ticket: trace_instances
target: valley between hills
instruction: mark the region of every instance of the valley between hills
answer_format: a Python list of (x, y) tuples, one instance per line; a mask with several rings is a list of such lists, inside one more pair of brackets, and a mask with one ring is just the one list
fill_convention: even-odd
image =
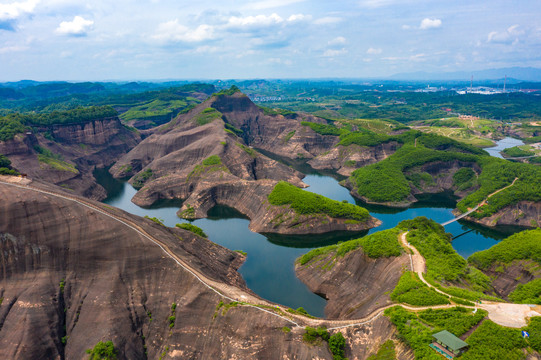
[[(145, 96), (182, 102), (183, 108), (150, 119), (139, 115), (143, 94), (131, 104), (92, 105), (48, 113), (8, 113), (0, 119), (0, 252), (2, 259), (0, 291), (0, 357), (12, 359), (42, 358), (81, 359), (104, 347), (119, 359), (432, 359), (440, 358), (429, 346), (433, 334), (445, 329), (469, 343), (469, 348), (459, 359), (537, 359), (541, 350), (541, 230), (541, 167), (529, 158), (514, 161), (494, 157), (478, 146), (427, 130), (418, 123), (408, 125), (394, 120), (334, 119), (307, 112), (258, 106), (236, 86), (219, 91), (206, 85), (194, 85)], [(295, 308), (266, 299), (250, 288), (239, 271), (252, 253), (221, 246), (196, 225), (217, 207), (231, 208), (249, 220), (250, 231), (293, 241), (328, 236), (322, 247), (310, 246), (291, 266), (297, 278), (312, 292), (326, 300), (323, 317), (314, 317), (302, 307)], [(386, 222), (378, 219), (378, 207), (392, 213), (415, 207), (423, 197), (443, 193), (454, 199), (454, 216), (467, 215), (459, 222), (478, 227), (483, 235), (501, 229), (512, 229), (494, 245), (463, 258), (453, 246), (458, 236), (425, 216), (404, 219), (377, 231)], [(178, 225), (170, 228), (159, 217), (141, 217), (102, 202), (111, 194), (96, 176), (96, 169), (106, 169), (113, 178), (127, 182), (137, 190), (131, 201), (139, 207), (150, 208), (166, 203), (177, 204)], [(353, 202), (333, 200), (311, 191), (303, 180), (309, 171), (331, 174), (357, 199)], [(505, 130), (491, 123), (492, 134), (475, 133), (487, 139), (520, 133), (525, 142), (538, 136), (529, 125)], [(523, 339), (520, 330), (528, 331), (530, 339)]]

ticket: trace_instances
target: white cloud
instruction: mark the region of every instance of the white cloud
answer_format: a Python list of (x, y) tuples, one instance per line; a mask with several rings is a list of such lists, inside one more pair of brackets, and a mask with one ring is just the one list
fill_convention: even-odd
[(429, 29), (436, 28), (440, 27), (442, 25), (442, 21), (439, 19), (433, 18), (435, 19), (426, 18), (422, 20), (419, 27), (421, 30), (425, 30)]
[(298, 14), (294, 14), (287, 18), (288, 23), (289, 22), (295, 22), (299, 21), (310, 20), (311, 19), (311, 15)]
[(39, 0), (29, 0), (24, 2), (16, 2), (8, 4), (0, 4), (0, 21), (12, 20), (16, 19), (24, 14), (31, 13), (39, 2)]
[(223, 28), (233, 31), (246, 31), (270, 28), (277, 26), (282, 26), (290, 24), (303, 22), (311, 19), (311, 15), (299, 14), (294, 14), (285, 19), (275, 13), (269, 15), (241, 16), (230, 16)]
[(386, 6), (393, 4), (397, 1), (395, 0), (361, 0), (360, 3), (361, 7), (376, 8)]
[(372, 55), (377, 55), (382, 53), (382, 49), (380, 48), (374, 48), (370, 47), (367, 51), (366, 53)]
[(25, 51), (25, 50), (29, 49), (28, 46), (25, 46), (15, 45), (13, 46), (7, 46), (0, 48), (0, 54), (9, 54), (9, 53)]
[(265, 0), (263, 1), (259, 1), (245, 6), (246, 9), (261, 10), (272, 8), (288, 6), (289, 5), (301, 2), (303, 2), (306, 0)]
[(324, 57), (334, 57), (342, 55), (344, 55), (349, 52), (344, 48), (340, 49), (330, 49), (326, 50), (323, 54)]
[(401, 28), (405, 30), (407, 30), (411, 29), (411, 26), (409, 25), (402, 25), (402, 27)]
[(56, 30), (56, 33), (63, 35), (76, 36), (85, 36), (92, 28), (94, 21), (90, 20), (87, 20), (80, 16), (75, 16), (72, 21), (62, 21)]
[(332, 24), (337, 23), (343, 21), (343, 19), (339, 17), (321, 17), (323, 18), (316, 19), (313, 24), (320, 25)]
[(228, 25), (231, 27), (238, 27), (263, 26), (267, 26), (280, 23), (284, 21), (282, 17), (274, 13), (268, 16), (264, 15), (241, 17), (233, 16), (229, 18)]
[(517, 43), (520, 36), (524, 35), (525, 33), (524, 31), (520, 30), (518, 25), (514, 25), (509, 27), (509, 28), (502, 32), (493, 31), (488, 34), (487, 42), (492, 43), (499, 43), (504, 44)]
[(199, 54), (204, 54), (215, 53), (219, 51), (220, 49), (220, 48), (213, 46), (204, 45), (196, 48), (193, 52)]
[(292, 65), (292, 61), (288, 59), (274, 58), (270, 58), (269, 57), (268, 62), (276, 64), (282, 64), (288, 66)]
[(332, 46), (335, 45), (342, 45), (346, 43), (346, 38), (342, 37), (343, 36), (339, 36), (333, 39), (328, 42), (328, 45)]
[(155, 39), (164, 42), (187, 42), (192, 43), (215, 39), (215, 30), (213, 26), (205, 24), (200, 24), (196, 29), (191, 29), (179, 23), (177, 19), (159, 24), (156, 34), (152, 37)]

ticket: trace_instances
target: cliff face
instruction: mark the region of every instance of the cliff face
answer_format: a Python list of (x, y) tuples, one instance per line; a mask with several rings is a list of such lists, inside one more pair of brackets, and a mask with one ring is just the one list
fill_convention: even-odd
[(497, 295), (507, 300), (508, 295), (520, 284), (525, 284), (537, 278), (541, 277), (541, 270), (536, 262), (529, 260), (516, 260), (509, 264), (505, 265), (494, 265), (490, 268), (483, 271), (492, 278), (492, 285)]
[(179, 217), (184, 217), (191, 207), (195, 212), (189, 218), (196, 218), (205, 217), (208, 211), (216, 205), (225, 205), (236, 209), (251, 219), (249, 227), (252, 231), (262, 233), (299, 234), (312, 234), (336, 231), (362, 231), (379, 225), (380, 223), (377, 219), (371, 218), (364, 222), (355, 223), (344, 219), (333, 218), (323, 214), (307, 215), (298, 214), (288, 206), (277, 206), (269, 204), (267, 197), (272, 191), (277, 182), (271, 180), (249, 181), (238, 181), (228, 173), (214, 173), (203, 179), (199, 179), (196, 184), (189, 184), (185, 187), (193, 187), (194, 189), (186, 199), (178, 213)]
[[(131, 177), (130, 182), (142, 187), (132, 201), (141, 206), (148, 206), (161, 199), (183, 199), (185, 203), (179, 214), (189, 213), (188, 218), (205, 217), (208, 210), (216, 204), (228, 205), (249, 216), (252, 220), (251, 229), (260, 232), (272, 232), (298, 234), (327, 232), (337, 230), (360, 231), (377, 225), (377, 221), (372, 218), (367, 222), (356, 224), (347, 223), (344, 219), (334, 219), (324, 216), (298, 216), (291, 210), (273, 206), (267, 203), (267, 196), (279, 180), (284, 180), (301, 187), (305, 186), (301, 180), (303, 174), (260, 153), (246, 144), (242, 138), (232, 133), (231, 127), (244, 138), (250, 139), (250, 128), (244, 126), (256, 120), (261, 110), (243, 95), (236, 95), (224, 102), (221, 97), (214, 97), (159, 129), (118, 161), (110, 170), (115, 177)], [(202, 125), (198, 125), (198, 120), (207, 113), (210, 106), (220, 111), (221, 117)], [(144, 183), (140, 180), (144, 174), (147, 174)], [(208, 163), (209, 159), (214, 159), (214, 163)]]
[[(14, 168), (34, 179), (39, 179), (61, 186), (74, 193), (98, 200), (106, 197), (106, 192), (94, 179), (92, 172), (96, 167), (104, 167), (109, 166), (140, 141), (140, 137), (123, 127), (118, 118), (108, 118), (110, 119), (97, 120), (82, 124), (57, 125), (38, 128), (35, 133), (19, 134), (12, 140), (0, 143), (0, 153), (9, 157)], [(42, 135), (47, 133), (47, 137)]]
[(225, 120), (243, 131), (243, 138), (246, 143), (252, 146), (291, 160), (306, 160), (315, 169), (336, 171), (340, 174), (347, 176), (357, 167), (368, 165), (384, 159), (396, 151), (397, 143), (391, 143), (369, 148), (352, 145), (347, 147), (337, 146), (340, 139), (336, 136), (325, 136), (317, 133), (308, 127), (301, 125), (302, 121), (318, 123), (327, 123), (323, 119), (307, 114), (292, 114), (284, 116), (279, 114), (267, 114), (242, 94), (238, 93), (230, 97), (219, 97), (212, 105), (223, 114)]
[(501, 210), (491, 216), (480, 219), (469, 217), (464, 218), (469, 221), (476, 222), (486, 226), (493, 227), (499, 225), (514, 225), (528, 227), (537, 227), (541, 226), (541, 203), (528, 201), (520, 201)]
[[(71, 201), (33, 191), (0, 184), (0, 280), (0, 357), (4, 359), (82, 359), (88, 356), (85, 351), (100, 341), (112, 340), (119, 353), (119, 359), (233, 359), (332, 359), (328, 347), (307, 345), (302, 340), (303, 329), (294, 327), (287, 321), (252, 307), (238, 306), (217, 308), (222, 298), (198, 281), (188, 272), (179, 266), (156, 245), (125, 225), (92, 209)], [(243, 257), (186, 231), (167, 228), (116, 209), (105, 209), (126, 220), (135, 223), (167, 245), (176, 255), (206, 277), (249, 294), (236, 268), (242, 263)], [(353, 359), (363, 359), (392, 335), (393, 329), (388, 319), (380, 318), (373, 322), (344, 332), (348, 341), (346, 355)], [(40, 185), (33, 182), (33, 186), (49, 189), (50, 185)], [(175, 315), (174, 326), (170, 326), (170, 315)], [(291, 327), (291, 332), (282, 331), (283, 326)], [(171, 303), (177, 304), (173, 311)]]
[(350, 176), (355, 169), (375, 163), (385, 159), (396, 151), (398, 143), (393, 142), (381, 144), (373, 147), (362, 147), (354, 144), (346, 147), (343, 146), (333, 147), (310, 160), (307, 162), (315, 169), (331, 169), (344, 176)]
[(365, 255), (361, 248), (348, 253), (342, 258), (337, 256), (334, 252), (311, 261), (304, 265), (297, 264), (295, 268), (296, 273), (300, 280), (304, 282), (312, 292), (322, 295), (328, 300), (325, 310), (326, 316), (330, 318), (360, 318), (369, 314), (378, 308), (392, 303), (388, 294), (392, 291), (398, 282), (404, 268), (409, 266), (409, 258), (405, 255), (398, 257), (372, 259)]

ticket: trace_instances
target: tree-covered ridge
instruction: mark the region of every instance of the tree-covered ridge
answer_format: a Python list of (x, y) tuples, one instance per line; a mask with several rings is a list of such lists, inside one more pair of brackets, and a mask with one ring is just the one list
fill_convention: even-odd
[(0, 141), (5, 141), (13, 139), (16, 134), (24, 132), (27, 128), (25, 124), (24, 118), (19, 114), (10, 114), (6, 116), (0, 117)]
[(372, 258), (388, 257), (395, 256), (400, 256), (402, 252), (402, 248), (398, 241), (399, 228), (390, 229), (381, 231), (360, 238), (347, 241), (337, 244), (314, 249), (298, 258), (297, 260), (301, 265), (305, 265), (313, 259), (328, 255), (329, 253), (334, 252), (336, 257), (342, 257), (351, 251), (361, 248), (366, 255)]
[(414, 352), (416, 359), (423, 359), (438, 360), (442, 358), (433, 350), (428, 346), (433, 340), (432, 335), (443, 330), (447, 330), (456, 336), (460, 336), (477, 324), (488, 314), (485, 310), (478, 310), (475, 314), (469, 309), (458, 307), (450, 309), (431, 310), (425, 310), (418, 313), (410, 312), (399, 306), (385, 310), (384, 313), (397, 328), (399, 335), (399, 339), (411, 348)]
[(78, 107), (74, 109), (63, 111), (54, 111), (50, 113), (32, 114), (25, 114), (23, 115), (28, 125), (51, 125), (77, 123), (84, 123), (100, 119), (115, 117), (118, 115), (117, 111), (113, 108), (109, 106), (90, 106), (88, 107)]
[(427, 306), (449, 304), (449, 299), (447, 296), (437, 293), (433, 288), (429, 288), (426, 284), (421, 281), (416, 273), (410, 271), (406, 271), (402, 275), (395, 288), (390, 296), (392, 300), (400, 303), (404, 303), (417, 306)]
[(367, 220), (370, 216), (367, 210), (361, 207), (352, 204), (335, 201), (314, 193), (300, 189), (284, 181), (280, 181), (276, 185), (273, 190), (268, 196), (269, 203), (273, 205), (289, 205), (297, 214), (325, 214), (331, 217), (348, 219), (360, 221)]
[[(490, 289), (490, 278), (474, 267), (469, 265), (454, 249), (451, 244), (451, 235), (445, 232), (444, 228), (435, 222), (424, 217), (419, 217), (414, 219), (401, 221), (398, 226), (402, 229), (408, 231), (407, 239), (419, 252), (424, 258), (426, 262), (426, 273), (425, 278), (435, 284), (439, 283), (448, 286), (460, 285), (462, 288), (457, 288), (445, 289), (446, 292), (454, 296), (472, 299), (473, 294), (465, 293), (470, 291), (477, 292), (483, 292)], [(477, 293), (475, 296), (482, 295)]]
[(486, 250), (480, 251), (473, 254), (467, 259), (469, 263), (481, 269), (486, 269), (496, 264), (508, 264), (516, 260), (532, 260), (538, 262), (541, 266), (541, 229), (534, 229), (520, 232), (512, 235)]
[(541, 305), (541, 278), (537, 278), (525, 284), (519, 284), (509, 295), (509, 299), (515, 303), (536, 304)]
[(2, 154), (0, 154), (0, 175), (18, 175), (19, 173), (11, 167), (11, 161), (7, 157)]
[(463, 163), (476, 164), (481, 168), (481, 173), (478, 178), (474, 179), (469, 171), (469, 180), (459, 175), (456, 179), (455, 186), (459, 189), (463, 190), (470, 186), (478, 185), (478, 190), (470, 194), (457, 204), (457, 208), (463, 212), (478, 205), (490, 195), (512, 183), (514, 179), (518, 178), (514, 185), (492, 196), (487, 204), (470, 215), (479, 218), (489, 216), (503, 208), (523, 200), (536, 201), (541, 201), (541, 169), (535, 165), (511, 162), (501, 159), (484, 155), (484, 151), (478, 149), (474, 151), (462, 152), (468, 148), (457, 144), (454, 140), (448, 141), (443, 137), (431, 134), (425, 134), (415, 137), (415, 133), (409, 131), (401, 135), (403, 140), (409, 137), (417, 139), (416, 143), (406, 139), (405, 144), (392, 155), (383, 161), (355, 170), (350, 179), (358, 194), (373, 202), (400, 202), (406, 200), (411, 193), (411, 187), (415, 185), (413, 179), (408, 179), (404, 172), (410, 169), (432, 162), (444, 162), (459, 161)]
[(224, 89), (220, 91), (213, 94), (213, 96), (231, 96), (235, 94), (236, 93), (240, 93), (241, 91), (236, 85), (232, 85), (229, 89)]
[(352, 126), (353, 121), (334, 122), (342, 126), (338, 127), (333, 124), (322, 124), (304, 121), (300, 124), (311, 128), (315, 132), (324, 135), (339, 136), (340, 141), (337, 145), (348, 146), (352, 144), (363, 146), (372, 147), (384, 143), (394, 141), (400, 144), (419, 144), (431, 149), (461, 152), (482, 155), (488, 154), (483, 150), (472, 145), (466, 144), (441, 135), (430, 133), (426, 133), (415, 130), (410, 130), (400, 134), (390, 135), (383, 133), (373, 131), (358, 125)]
[(92, 106), (88, 107), (79, 107), (71, 110), (61, 111), (53, 111), (49, 113), (13, 113), (0, 117), (0, 141), (4, 141), (12, 139), (18, 133), (24, 132), (28, 127), (37, 126), (44, 126), (90, 122), (90, 121), (109, 118), (118, 116), (116, 110), (109, 106)]
[(475, 155), (448, 151), (440, 151), (432, 149), (419, 145), (416, 148), (415, 145), (407, 144), (398, 150), (391, 156), (384, 160), (374, 164), (355, 170), (350, 178), (355, 186), (358, 194), (373, 201), (380, 202), (399, 202), (404, 200), (411, 194), (410, 184), (404, 173), (408, 169), (428, 163), (438, 161), (447, 162), (456, 160), (473, 163), (478, 159)]
[(520, 201), (530, 201), (537, 202), (541, 201), (541, 167), (529, 164), (512, 162), (505, 160), (492, 157), (478, 157), (477, 163), (481, 166), (482, 171), (477, 180), (480, 186), (478, 190), (467, 196), (457, 204), (457, 208), (464, 213), (470, 208), (474, 207), (496, 191), (512, 184), (515, 178), (518, 178), (513, 185), (500, 192), (491, 196), (485, 205), (480, 207), (477, 211), (469, 215), (476, 218), (481, 218), (489, 216), (506, 207), (517, 203)]

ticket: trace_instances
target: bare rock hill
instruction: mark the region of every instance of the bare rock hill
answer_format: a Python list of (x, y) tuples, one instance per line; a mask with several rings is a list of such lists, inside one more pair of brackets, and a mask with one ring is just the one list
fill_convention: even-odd
[(325, 297), (328, 301), (324, 312), (328, 318), (363, 318), (378, 308), (392, 303), (389, 295), (393, 290), (398, 282), (404, 268), (409, 267), (409, 258), (405, 255), (397, 257), (386, 257), (374, 259), (368, 257), (360, 248), (348, 253), (343, 257), (338, 257), (334, 251), (324, 256), (318, 257), (304, 265), (297, 264), (295, 270), (299, 279), (305, 283), (311, 291)]
[(35, 131), (16, 135), (14, 139), (4, 142), (0, 141), (0, 154), (6, 155), (12, 162), (13, 167), (32, 178), (39, 179), (61, 186), (75, 194), (98, 200), (104, 199), (107, 195), (105, 189), (96, 183), (92, 173), (95, 168), (110, 166), (140, 141), (140, 136), (136, 133), (130, 131), (122, 126), (118, 117), (103, 119), (97, 119), (86, 123), (45, 126), (40, 128), (36, 128)]
[[(238, 306), (218, 306), (223, 299), (179, 266), (156, 245), (120, 222), (75, 202), (30, 190), (0, 184), (0, 299), (0, 359), (85, 359), (85, 351), (100, 341), (113, 341), (121, 359), (332, 359), (326, 344), (315, 346), (302, 342), (303, 329), (294, 327), (287, 321), (252, 307)], [(116, 209), (107, 209), (127, 221), (135, 222), (146, 231), (165, 243), (175, 254), (207, 277), (249, 293), (236, 269), (243, 262), (243, 256), (228, 250), (186, 231), (167, 228)], [(394, 334), (393, 327), (387, 319), (379, 318), (372, 323), (343, 331), (348, 341), (345, 354), (351, 359), (364, 359)], [(52, 190), (49, 185), (38, 185), (34, 181), (33, 185)]]
[[(132, 201), (139, 205), (148, 206), (161, 199), (181, 199), (185, 201), (180, 213), (184, 218), (198, 218), (206, 216), (207, 211), (216, 204), (228, 205), (235, 208), (252, 219), (251, 227), (253, 231), (287, 233), (317, 233), (339, 230), (359, 231), (378, 225), (372, 217), (367, 222), (357, 223), (348, 222), (344, 219), (320, 218), (294, 215), (290, 209), (269, 205), (266, 198), (278, 181), (284, 180), (301, 187), (305, 186), (301, 180), (304, 175), (281, 163), (266, 156), (247, 144), (254, 139), (251, 126), (257, 127), (257, 120), (251, 121), (260, 115), (265, 116), (260, 108), (256, 106), (242, 93), (230, 95), (215, 95), (186, 114), (161, 127), (118, 161), (110, 170), (117, 179), (129, 177), (132, 184), (140, 189)], [(280, 121), (278, 117), (267, 116), (273, 120)]]

